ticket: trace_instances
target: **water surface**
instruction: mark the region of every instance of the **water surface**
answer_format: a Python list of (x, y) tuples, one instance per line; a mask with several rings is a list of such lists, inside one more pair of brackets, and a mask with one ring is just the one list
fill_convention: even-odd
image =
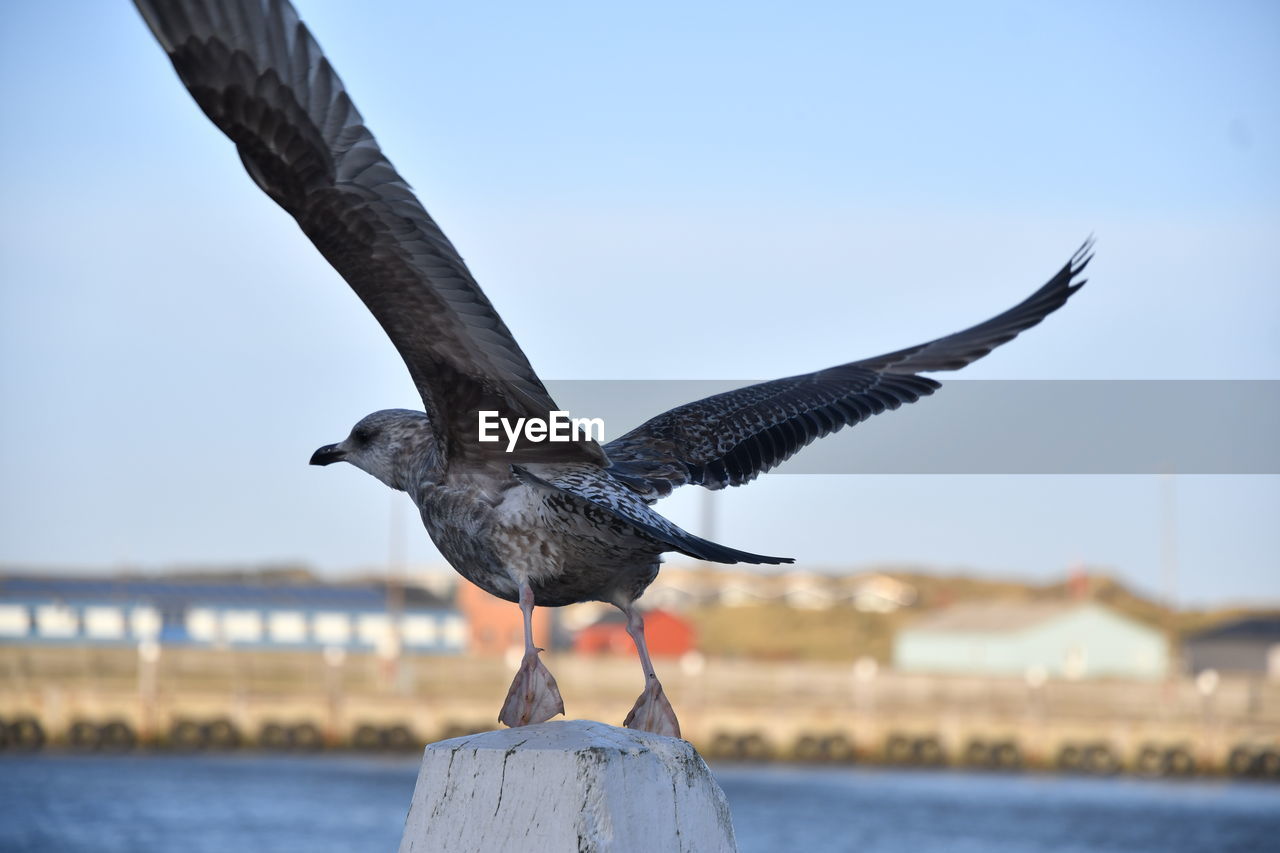
[[(1280, 786), (1214, 781), (1169, 782), (861, 769), (825, 769), (769, 766), (715, 768), (732, 806), (741, 853), (887, 853), (1060, 851), (1064, 853), (1234, 851), (1280, 850)], [(215, 755), (45, 756), (0, 756), (0, 851), (38, 851), (150, 853), (173, 850), (248, 853), (389, 851), (397, 847), (418, 766), (418, 757)]]

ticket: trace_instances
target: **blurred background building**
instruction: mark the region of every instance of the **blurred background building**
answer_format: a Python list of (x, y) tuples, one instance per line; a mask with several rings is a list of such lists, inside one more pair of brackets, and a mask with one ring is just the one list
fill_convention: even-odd
[(1147, 679), (1164, 677), (1170, 668), (1167, 638), (1162, 632), (1093, 602), (971, 602), (944, 608), (909, 625), (896, 634), (894, 666), (903, 672), (928, 672), (1016, 676), (1038, 672), (1057, 678), (1109, 677)]
[(420, 587), (399, 588), (384, 584), (322, 584), (307, 580), (259, 582), (163, 579), (51, 577), (13, 575), (0, 580), (0, 638), (9, 643), (114, 646), (131, 646), (143, 642), (182, 647), (300, 650), (330, 648), (394, 655), (403, 652), (457, 655), (467, 647), (466, 622), (451, 601)]
[[(1098, 573), (1075, 569), (1064, 581), (1042, 585), (901, 566), (856, 570), (822, 567), (757, 572), (688, 564), (666, 566), (644, 600), (648, 642), (688, 737), (711, 757), (1054, 767), (1077, 772), (1221, 772), (1280, 776), (1280, 616), (1264, 611), (1176, 612)], [(431, 740), (489, 728), (523, 649), (521, 612), (441, 568), (328, 582), (295, 568), (103, 575), (0, 572), (0, 748), (123, 749), (146, 743), (160, 748), (407, 749)], [(624, 621), (612, 604), (537, 609), (534, 632), (574, 717), (620, 721), (643, 684)]]
[(1186, 659), (1192, 672), (1214, 671), (1263, 675), (1270, 679), (1280, 679), (1280, 615), (1257, 616), (1230, 619), (1212, 628), (1192, 633), (1185, 642)]

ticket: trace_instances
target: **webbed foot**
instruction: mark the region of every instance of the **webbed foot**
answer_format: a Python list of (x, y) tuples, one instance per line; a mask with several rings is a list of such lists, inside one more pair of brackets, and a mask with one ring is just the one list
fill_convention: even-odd
[(625, 727), (677, 738), (681, 737), (679, 724), (674, 711), (666, 696), (660, 683), (655, 677), (647, 680), (645, 689), (636, 702), (624, 722)]
[(539, 649), (525, 655), (512, 683), (499, 715), (499, 721), (510, 727), (516, 727), (544, 722), (557, 714), (564, 714), (564, 705), (554, 677), (540, 660), (538, 655)]

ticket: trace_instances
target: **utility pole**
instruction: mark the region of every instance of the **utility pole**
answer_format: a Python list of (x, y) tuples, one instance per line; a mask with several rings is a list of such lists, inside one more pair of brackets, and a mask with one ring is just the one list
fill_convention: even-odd
[(1177, 499), (1175, 475), (1170, 471), (1161, 475), (1161, 510), (1160, 514), (1161, 536), (1161, 563), (1163, 595), (1166, 610), (1165, 627), (1169, 652), (1169, 668), (1167, 679), (1170, 695), (1176, 691), (1175, 686), (1181, 674), (1181, 655), (1177, 625), (1177, 610), (1178, 606), (1177, 583), (1178, 562), (1177, 557)]
[(708, 489), (702, 489), (701, 517), (700, 524), (702, 538), (712, 541), (716, 541), (715, 508), (713, 501), (714, 493)]
[(388, 625), (388, 635), (384, 641), (386, 646), (377, 650), (383, 659), (385, 679), (388, 686), (399, 685), (400, 661), (402, 649), (402, 639), (400, 625), (404, 609), (404, 584), (406, 580), (407, 544), (401, 496), (395, 491), (390, 494), (388, 540), (388, 563), (385, 582)]
[[(708, 489), (701, 489), (700, 533), (702, 537), (712, 542), (716, 541), (716, 524), (714, 498), (713, 492)], [(699, 564), (697, 587), (697, 601), (699, 605), (705, 604), (716, 597), (716, 592), (712, 589), (714, 568), (711, 563), (702, 560)]]

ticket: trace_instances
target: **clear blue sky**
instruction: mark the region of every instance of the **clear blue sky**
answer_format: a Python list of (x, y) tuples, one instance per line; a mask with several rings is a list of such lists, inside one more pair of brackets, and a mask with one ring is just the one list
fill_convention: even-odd
[[(971, 378), (1280, 378), (1280, 6), (1270, 2), (885, 4), (805, 3), (485, 4), (300, 2), (300, 9), (387, 152), (461, 250), (538, 370), (547, 378), (770, 378), (847, 361), (947, 333), (1005, 308), (1039, 285), (1091, 231), (1100, 238), (1090, 285), (1062, 313), (964, 373)], [(372, 319), (297, 230), (246, 178), (230, 144), (200, 114), (128, 3), (67, 1), (0, 6), (0, 73), (5, 99), (0, 151), (0, 563), (100, 565), (301, 559), (333, 571), (386, 561), (391, 497), (354, 468), (309, 469), (307, 456), (374, 408), (419, 405), (405, 370)], [(814, 477), (777, 475), (716, 497), (720, 539), (733, 546), (828, 565), (899, 561), (1049, 580), (1079, 562), (1104, 566), (1149, 592), (1160, 589), (1159, 481), (1141, 477)], [(1280, 599), (1280, 477), (1179, 477), (1177, 483), (1179, 597), (1187, 603)], [(697, 530), (700, 494), (689, 490), (660, 508)], [(404, 501), (412, 561), (439, 559)]]

